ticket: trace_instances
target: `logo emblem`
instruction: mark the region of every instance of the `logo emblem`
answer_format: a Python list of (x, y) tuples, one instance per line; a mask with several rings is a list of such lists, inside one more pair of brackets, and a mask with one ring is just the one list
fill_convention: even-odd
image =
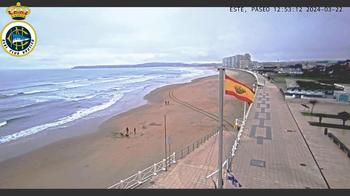
[(244, 88), (243, 90), (243, 88), (239, 86), (235, 86), (235, 88), (234, 86), (235, 90), (238, 94), (242, 94), (246, 92)]
[(8, 53), (13, 56), (19, 57), (27, 55), (32, 52), (35, 47), (37, 40), (36, 33), (33, 27), (27, 22), (23, 21), (30, 12), (29, 8), (22, 6), (20, 2), (17, 2), (16, 6), (12, 6), (7, 9), (7, 12), (15, 21), (9, 23), (5, 26), (1, 32), (1, 44), (4, 50)]

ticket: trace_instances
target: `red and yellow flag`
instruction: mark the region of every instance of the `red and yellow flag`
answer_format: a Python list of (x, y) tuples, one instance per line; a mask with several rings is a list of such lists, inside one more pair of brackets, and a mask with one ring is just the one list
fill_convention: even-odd
[(225, 94), (233, 96), (242, 101), (248, 102), (249, 104), (253, 102), (254, 96), (255, 95), (253, 90), (246, 85), (230, 77), (225, 74), (224, 86)]

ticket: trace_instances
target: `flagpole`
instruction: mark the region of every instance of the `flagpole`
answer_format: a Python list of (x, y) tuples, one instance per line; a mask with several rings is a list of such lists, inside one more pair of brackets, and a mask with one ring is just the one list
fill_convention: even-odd
[(246, 102), (244, 100), (243, 104), (244, 102), (244, 107), (243, 110), (244, 108), (243, 115), (243, 122), (245, 120), (246, 112)]
[(217, 185), (218, 183), (218, 188), (221, 189), (223, 188), (222, 171), (222, 166), (223, 148), (223, 111), (224, 93), (224, 76), (225, 68), (220, 67), (219, 69), (218, 67), (219, 73), (219, 139), (218, 137), (219, 141), (218, 162), (218, 180)]

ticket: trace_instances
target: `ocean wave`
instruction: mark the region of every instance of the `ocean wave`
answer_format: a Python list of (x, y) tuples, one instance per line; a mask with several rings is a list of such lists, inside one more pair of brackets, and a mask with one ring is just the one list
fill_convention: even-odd
[(40, 84), (27, 86), (14, 88), (4, 89), (0, 89), (0, 92), (9, 91), (19, 90), (23, 89), (21, 90), (25, 89), (39, 87), (43, 87), (55, 85), (54, 83), (50, 83), (46, 84)]
[(87, 87), (96, 84), (112, 82), (116, 82), (122, 80), (122, 78), (110, 79), (112, 78), (104, 78), (103, 80), (99, 78), (95, 79), (90, 79), (74, 80), (63, 82), (56, 83), (56, 85), (60, 85), (62, 89), (60, 90), (72, 89), (82, 87)]
[(0, 94), (0, 99), (4, 99), (12, 96), (16, 96), (18, 94), (16, 93), (13, 93), (9, 94)]
[(28, 95), (41, 93), (52, 92), (59, 90), (60, 89), (52, 89), (48, 90), (35, 90), (18, 93), (21, 94)]
[(11, 123), (17, 120), (29, 117), (30, 116), (25, 116), (21, 115), (23, 116), (16, 116), (6, 120), (8, 125), (10, 123)]
[(0, 99), (5, 98), (15, 97), (25, 95), (30, 95), (43, 93), (52, 92), (59, 90), (60, 89), (52, 89), (48, 90), (34, 90), (21, 92), (6, 94), (0, 94)]
[[(106, 83), (119, 82), (124, 80), (126, 83), (130, 83), (143, 82), (156, 78), (153, 76), (121, 76), (123, 77), (113, 78), (98, 78), (93, 80), (89, 79), (70, 80), (70, 81), (59, 82), (47, 84), (29, 86), (27, 87), (15, 89), (10, 89), (13, 90), (22, 90), (21, 92), (17, 92), (6, 94), (2, 93), (1, 95), (0, 93), (0, 99), (5, 98), (20, 96), (27, 95), (31, 95), (43, 93), (54, 92), (64, 90), (73, 89), (81, 87), (85, 87), (98, 84)], [(26, 89), (36, 87), (49, 86), (51, 85), (55, 85), (57, 86), (53, 89), (42, 89), (24, 90)]]
[[(131, 83), (144, 82), (156, 78), (153, 76), (124, 76), (116, 78), (107, 77), (97, 78), (93, 80), (90, 79), (89, 82), (86, 82), (82, 84), (81, 83), (75, 84), (77, 83), (68, 83), (62, 87), (65, 89), (69, 89), (81, 87), (85, 87), (89, 86), (102, 84), (106, 83), (110, 83), (117, 82), (120, 84), (125, 83)], [(123, 82), (124, 81), (126, 82)]]
[(126, 80), (130, 79), (130, 77), (120, 77), (116, 78), (105, 78), (103, 79), (101, 78), (95, 79), (100, 82), (95, 82), (92, 84), (94, 84), (98, 83), (96, 84), (102, 83), (115, 82), (119, 81)]
[[(88, 81), (88, 79), (83, 79), (79, 80), (73, 80), (61, 82), (55, 82), (44, 84), (33, 85), (17, 88), (1, 89), (0, 92), (2, 92), (0, 95), (0, 99), (3, 98), (7, 98), (15, 96), (28, 95), (36, 94), (40, 93), (53, 92), (66, 89), (75, 88), (86, 86), (90, 85), (88, 84), (74, 84), (76, 83)], [(61, 88), (47, 89), (36, 89), (34, 88), (43, 87), (47, 87), (49, 86), (62, 86)], [(27, 90), (29, 89), (34, 89), (32, 90)], [(16, 92), (16, 91), (20, 91), (21, 92)]]
[(7, 123), (7, 121), (2, 121), (4, 122), (0, 122), (0, 127), (5, 126)]
[(8, 108), (0, 109), (0, 112), (7, 112), (15, 110), (24, 109), (37, 106), (44, 104), (44, 103), (53, 102), (53, 101), (44, 100), (40, 100), (36, 99), (35, 102), (36, 103), (32, 103), (18, 106), (10, 108)]
[(87, 96), (83, 96), (71, 97), (64, 97), (64, 100), (69, 101), (77, 101), (89, 99), (96, 97), (98, 95), (91, 95)]
[(0, 144), (6, 143), (24, 137), (40, 132), (49, 128), (55, 127), (58, 126), (74, 121), (89, 115), (96, 112), (103, 110), (111, 106), (116, 103), (116, 102), (122, 98), (123, 94), (116, 94), (107, 102), (106, 103), (95, 106), (88, 108), (84, 108), (72, 114), (59, 119), (53, 122), (48, 123), (29, 128), (18, 132), (13, 134), (0, 137)]
[(5, 98), (8, 96), (6, 95), (0, 94), (0, 99)]
[(141, 76), (121, 76), (116, 78), (114, 77), (101, 77), (94, 79), (89, 79), (90, 83), (89, 85), (101, 84), (106, 83), (117, 82), (125, 80), (125, 81), (129, 81), (133, 79), (134, 78), (138, 78)]
[(5, 119), (7, 120), (1, 122), (0, 120), (0, 127), (2, 127), (11, 123), (15, 121), (21, 119), (29, 117), (27, 116), (16, 116), (18, 117), (13, 117), (9, 119)]
[(82, 87), (88, 86), (91, 84), (69, 84), (64, 86), (64, 91), (66, 89), (70, 89)]
[(154, 79), (158, 76), (143, 76), (141, 77), (140, 77), (133, 79), (130, 80), (130, 83), (144, 82), (150, 80)]
[(77, 80), (72, 80), (60, 82), (55, 82), (51, 84), (54, 84), (55, 85), (68, 84), (80, 82), (88, 81), (90, 79), (75, 79)]

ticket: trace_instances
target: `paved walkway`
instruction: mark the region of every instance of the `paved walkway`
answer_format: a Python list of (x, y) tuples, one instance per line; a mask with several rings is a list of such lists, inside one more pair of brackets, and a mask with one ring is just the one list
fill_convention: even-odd
[[(289, 106), (298, 124), (301, 128), (304, 135), (318, 163), (322, 169), (322, 172), (324, 175), (331, 188), (350, 188), (350, 160), (347, 156), (329, 137), (324, 135), (324, 127), (310, 126), (308, 121), (318, 121), (318, 119), (313, 117), (307, 117), (302, 115), (301, 112), (303, 110), (302, 106), (298, 103), (289, 103)], [(350, 147), (349, 144), (350, 135), (344, 131), (337, 129), (328, 128), (329, 132), (331, 132), (337, 136), (342, 142)], [(322, 104), (317, 106), (317, 112), (322, 112)], [(333, 113), (329, 109), (327, 113)], [(339, 105), (335, 105), (334, 108), (339, 107)], [(340, 108), (337, 110), (342, 111), (342, 109)], [(341, 121), (337, 122), (341, 124)]]
[[(179, 160), (176, 165), (171, 167), (168, 172), (164, 172), (159, 175), (154, 177), (145, 184), (138, 188), (152, 188), (163, 189), (167, 188), (172, 189), (214, 189), (215, 187), (214, 182), (216, 183), (215, 174), (213, 180), (210, 178), (207, 179), (206, 176), (217, 170), (218, 150), (218, 136), (215, 136), (208, 141), (193, 152), (188, 155), (184, 158)], [(224, 143), (232, 145), (225, 145), (225, 151), (226, 155), (230, 150), (230, 147), (232, 147), (233, 133), (224, 131)]]
[(316, 163), (303, 138), (286, 104), (277, 87), (266, 81), (265, 86), (259, 91), (248, 118), (246, 127), (241, 138), (241, 142), (232, 163), (233, 172), (235, 176), (242, 185), (242, 188), (328, 188)]

